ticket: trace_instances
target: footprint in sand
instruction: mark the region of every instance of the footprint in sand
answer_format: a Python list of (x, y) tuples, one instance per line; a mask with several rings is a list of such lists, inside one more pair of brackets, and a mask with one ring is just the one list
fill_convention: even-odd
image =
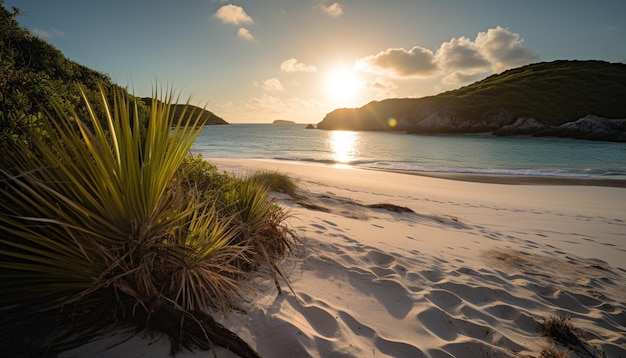
[(357, 320), (351, 315), (343, 311), (338, 312), (339, 317), (354, 334), (365, 337), (372, 338), (377, 333), (371, 328), (363, 324)]
[(381, 288), (375, 288), (372, 293), (394, 318), (400, 319), (404, 318), (410, 312), (413, 307), (413, 301), (410, 296), (410, 292), (395, 280), (385, 279), (378, 279), (374, 282), (385, 287)]
[(303, 306), (300, 311), (303, 316), (319, 334), (327, 338), (334, 338), (337, 332), (340, 328), (335, 318), (332, 314), (325, 310), (319, 307), (315, 306)]
[(392, 256), (388, 254), (379, 251), (373, 250), (372, 250), (367, 253), (366, 257), (377, 266), (386, 267), (390, 266), (395, 260), (396, 259)]
[(426, 299), (443, 310), (446, 311), (453, 311), (461, 305), (463, 304), (463, 300), (453, 293), (445, 290), (434, 289), (424, 296)]
[(392, 341), (381, 337), (377, 337), (374, 341), (374, 343), (381, 352), (393, 357), (413, 357), (418, 358), (427, 357), (425, 353), (420, 350), (419, 348), (408, 343), (396, 341)]

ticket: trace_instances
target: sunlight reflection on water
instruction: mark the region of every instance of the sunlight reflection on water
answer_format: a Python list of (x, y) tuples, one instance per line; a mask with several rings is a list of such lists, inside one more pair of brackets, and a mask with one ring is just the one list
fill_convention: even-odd
[(346, 131), (331, 131), (327, 140), (327, 145), (332, 153), (333, 160), (338, 163), (349, 163), (355, 160), (359, 152), (358, 148), (360, 143), (358, 132)]

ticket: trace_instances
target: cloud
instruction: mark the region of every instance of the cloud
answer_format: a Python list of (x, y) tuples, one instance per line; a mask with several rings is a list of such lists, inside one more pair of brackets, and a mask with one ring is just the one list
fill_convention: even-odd
[(369, 81), (365, 82), (365, 87), (368, 88), (385, 91), (390, 91), (395, 89), (399, 87), (394, 83), (380, 78), (373, 81)]
[(237, 34), (239, 38), (241, 38), (250, 41), (254, 40), (254, 36), (252, 35), (248, 29), (242, 27), (242, 28), (239, 29)]
[(540, 57), (533, 51), (522, 46), (523, 42), (519, 34), (511, 32), (507, 29), (498, 26), (498, 27), (490, 29), (485, 32), (480, 32), (476, 38), (475, 43), (479, 48), (481, 52), (490, 63), (494, 72), (498, 73), (507, 69), (518, 67), (539, 61)]
[(318, 71), (316, 67), (312, 65), (307, 65), (298, 61), (298, 60), (294, 58), (289, 59), (282, 62), (280, 67), (282, 71), (287, 72), (313, 72)]
[(231, 4), (221, 6), (218, 10), (213, 16), (217, 18), (226, 24), (242, 25), (245, 24), (253, 24), (254, 22), (252, 18), (248, 15), (242, 7)]
[(343, 7), (344, 6), (340, 4), (336, 2), (328, 6), (321, 4), (320, 3), (320, 8), (321, 8), (323, 12), (332, 17), (338, 17), (342, 15), (344, 11)]
[[(221, 6), (218, 10), (214, 15), (215, 18), (217, 18), (226, 24), (240, 25), (249, 24), (254, 24), (254, 20), (248, 15), (242, 7), (231, 4)], [(248, 41), (253, 41), (254, 37), (248, 29), (244, 27), (239, 27), (237, 34), (238, 37)]]
[(507, 69), (518, 67), (539, 61), (540, 57), (533, 51), (524, 47), (520, 35), (499, 26), (479, 33), (474, 41), (466, 37), (453, 38), (447, 42), (443, 42), (434, 55), (431, 50), (416, 46), (409, 50), (401, 48), (390, 48), (375, 55), (367, 56), (356, 61), (356, 69), (363, 71), (388, 75), (402, 78), (419, 77), (423, 78), (444, 75), (443, 83), (452, 84), (466, 83), (477, 80), (489, 73), (498, 73)]
[(380, 98), (381, 97), (393, 97), (395, 94), (395, 90), (399, 87), (394, 83), (380, 78), (378, 79), (364, 82), (364, 88), (376, 91), (376, 97)]
[(481, 51), (480, 47), (469, 39), (465, 37), (461, 37), (457, 39), (454, 38), (447, 42), (442, 43), (436, 55), (439, 65), (445, 68), (453, 70), (485, 71), (490, 68), (490, 64)]
[(281, 91), (285, 90), (281, 82), (276, 78), (272, 78), (265, 80), (261, 85), (261, 86), (265, 91), (269, 91), (274, 92)]
[(328, 104), (313, 98), (301, 98), (297, 97), (285, 98), (280, 98), (272, 94), (264, 93), (259, 97), (255, 97), (244, 100), (233, 102), (229, 102), (215, 105), (215, 111), (225, 118), (240, 122), (270, 122), (276, 119), (285, 119), (292, 120), (302, 123), (311, 123), (318, 122), (327, 113), (331, 110)]
[(398, 77), (429, 77), (437, 74), (440, 70), (436, 62), (436, 59), (432, 51), (415, 45), (410, 51), (402, 48), (391, 48), (374, 55), (362, 58), (356, 61), (356, 68), (363, 71), (375, 73), (386, 73)]

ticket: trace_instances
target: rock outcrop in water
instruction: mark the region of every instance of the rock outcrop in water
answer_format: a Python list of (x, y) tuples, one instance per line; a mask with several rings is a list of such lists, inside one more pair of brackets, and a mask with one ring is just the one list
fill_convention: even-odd
[(451, 133), (493, 133), (497, 135), (524, 135), (553, 136), (593, 140), (624, 141), (626, 137), (625, 127), (619, 119), (626, 117), (626, 64), (597, 61), (555, 61), (534, 64), (506, 71), (465, 87), (434, 96), (419, 98), (389, 99), (371, 102), (360, 108), (342, 108), (329, 113), (316, 127), (320, 129), (336, 129), (370, 131), (402, 131), (418, 134)]

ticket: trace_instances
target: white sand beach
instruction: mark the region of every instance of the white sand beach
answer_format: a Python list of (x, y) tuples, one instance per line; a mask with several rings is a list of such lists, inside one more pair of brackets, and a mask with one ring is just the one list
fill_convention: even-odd
[[(293, 291), (282, 281), (283, 294), (278, 295), (270, 276), (262, 276), (249, 283), (260, 291), (248, 294), (239, 304), (239, 310), (215, 318), (242, 337), (264, 357), (538, 357), (541, 350), (554, 345), (540, 334), (536, 322), (551, 315), (569, 315), (574, 326), (580, 328), (585, 339), (608, 357), (626, 357), (626, 188), (572, 185), (520, 185), (483, 183), (318, 165), (252, 160), (208, 159), (220, 169), (239, 176), (261, 169), (277, 170), (292, 177), (298, 185), (302, 200), (277, 194), (277, 200), (293, 214), (287, 221), (303, 244), (293, 256), (280, 262)], [(122, 342), (120, 337), (110, 337), (69, 352), (65, 356), (111, 357), (116, 356), (167, 357), (169, 352), (167, 338), (138, 337)], [(179, 357), (213, 357), (212, 352), (182, 352)], [(397, 208), (409, 208), (412, 212), (391, 211)]]

